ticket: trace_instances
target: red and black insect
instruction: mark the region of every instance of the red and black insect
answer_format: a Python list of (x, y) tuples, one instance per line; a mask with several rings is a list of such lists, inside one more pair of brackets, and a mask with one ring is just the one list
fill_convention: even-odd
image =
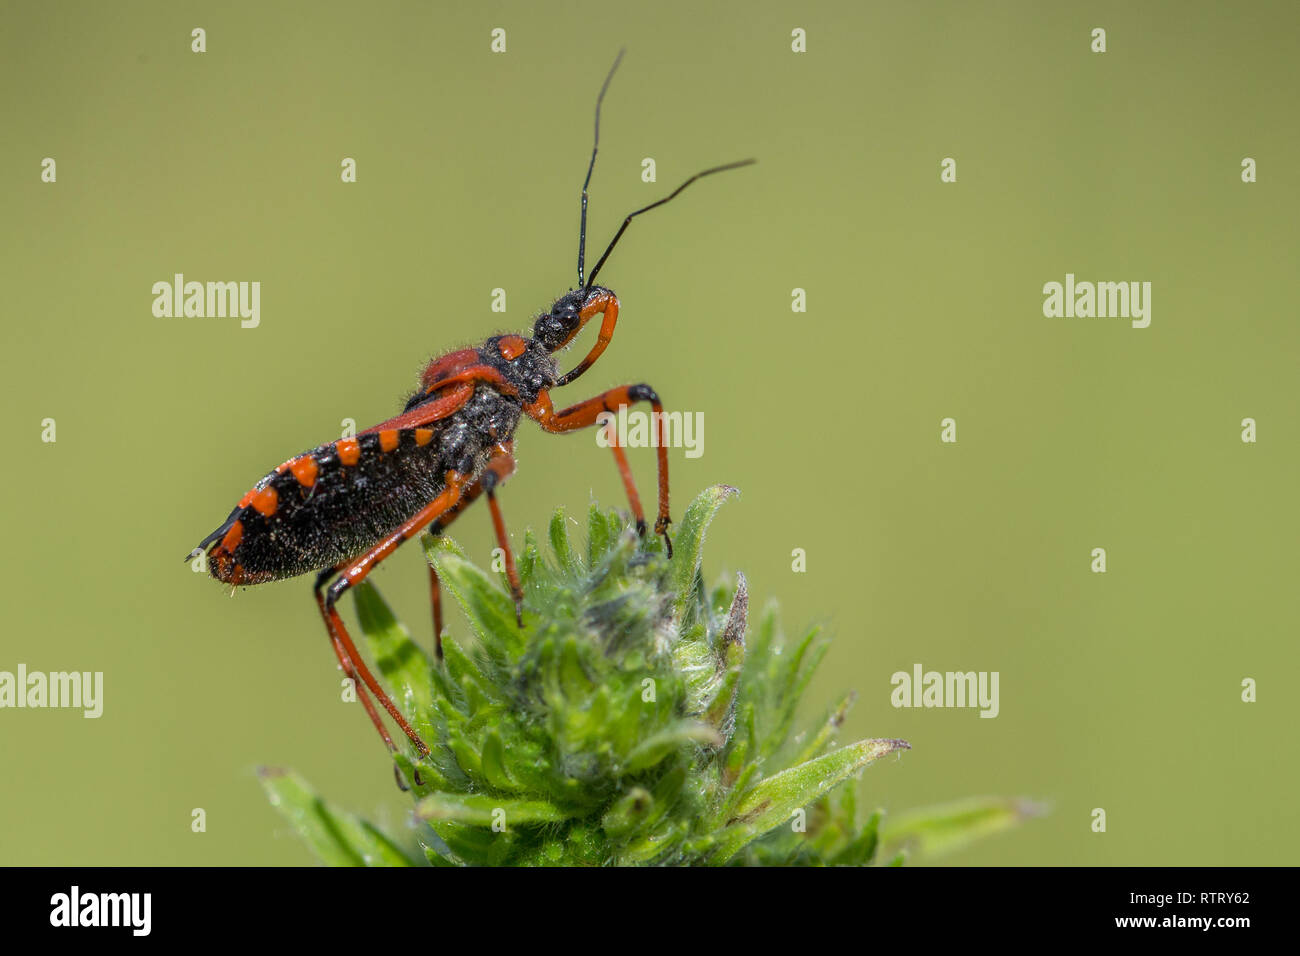
[[(532, 339), (511, 333), (492, 336), (480, 347), (451, 352), (429, 362), (402, 413), (353, 437), (334, 441), (293, 457), (259, 480), (218, 528), (202, 540), (190, 559), (206, 551), (210, 575), (230, 585), (253, 585), (318, 571), (313, 592), (342, 671), (355, 681), (358, 697), (391, 752), (395, 745), (366, 691), (374, 696), (424, 757), (430, 751), (365, 665), (336, 608), (339, 599), (405, 541), (421, 533), (439, 534), (479, 497), (486, 496), (514, 598), (517, 618), (522, 625), (522, 591), (494, 490), (515, 470), (511, 439), (523, 415), (549, 433), (564, 433), (596, 425), (600, 414), (643, 401), (662, 414), (660, 396), (647, 384), (620, 386), (556, 412), (549, 391), (572, 382), (593, 366), (613, 337), (620, 302), (610, 289), (595, 285), (596, 276), (634, 218), (671, 200), (700, 177), (750, 164), (753, 159), (710, 168), (691, 177), (669, 195), (628, 215), (589, 275), (583, 279), (588, 191), (598, 147), (601, 102), (622, 56), (620, 52), (597, 97), (593, 150), (582, 189), (577, 285), (536, 319)], [(569, 345), (596, 314), (602, 316), (597, 341), (578, 365), (560, 375), (554, 355)], [(657, 517), (654, 527), (671, 553), (667, 455), (660, 416)], [(611, 436), (611, 447), (641, 535), (648, 529), (624, 451)], [(436, 651), (441, 660), (441, 617), (437, 574), (430, 568)]]

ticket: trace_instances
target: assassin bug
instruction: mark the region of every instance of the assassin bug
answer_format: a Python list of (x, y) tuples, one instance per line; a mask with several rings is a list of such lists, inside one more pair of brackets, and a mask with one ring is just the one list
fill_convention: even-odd
[[(424, 370), (402, 413), (353, 437), (329, 442), (287, 460), (256, 483), (219, 527), (204, 538), (188, 559), (206, 552), (210, 575), (233, 586), (257, 584), (317, 572), (313, 592), (340, 667), (354, 682), (359, 700), (390, 751), (396, 748), (366, 690), (380, 703), (424, 758), (431, 753), (367, 668), (337, 611), (338, 600), (405, 541), (423, 532), (438, 535), (479, 497), (486, 496), (521, 627), (523, 611), (521, 585), (494, 490), (515, 470), (512, 436), (525, 415), (549, 433), (563, 433), (597, 425), (600, 413), (646, 401), (658, 415), (658, 509), (654, 528), (671, 556), (668, 475), (661, 400), (648, 384), (620, 386), (556, 412), (549, 391), (574, 382), (594, 364), (611, 340), (620, 309), (613, 290), (594, 284), (599, 272), (634, 218), (667, 202), (701, 177), (751, 164), (749, 160), (704, 169), (667, 196), (628, 215), (588, 276), (584, 276), (588, 190), (598, 149), (601, 102), (623, 55), (620, 51), (602, 85), (596, 103), (593, 148), (582, 190), (577, 272), (578, 283), (535, 320), (532, 339), (516, 334), (497, 334), (477, 348), (460, 349), (433, 359)], [(554, 355), (568, 346), (596, 314), (602, 317), (596, 342), (579, 364), (560, 375)], [(610, 445), (640, 533), (646, 534), (646, 520), (625, 454), (611, 432)], [(441, 659), (442, 620), (437, 574), (429, 569), (437, 658)]]

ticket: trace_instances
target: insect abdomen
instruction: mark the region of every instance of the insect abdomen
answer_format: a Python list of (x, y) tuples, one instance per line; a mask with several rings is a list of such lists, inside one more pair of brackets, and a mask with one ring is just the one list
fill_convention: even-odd
[(511, 437), (520, 415), (519, 406), (490, 389), (479, 389), (460, 411), (425, 428), (377, 429), (324, 445), (289, 460), (259, 481), (244, 497), (224, 523), (201, 542), (200, 549), (213, 545), (208, 557), (209, 572), (220, 581), (233, 584), (254, 584), (289, 578), (330, 567), (359, 556), (402, 525), (443, 491), (447, 470), (467, 470), (475, 478), (482, 470), (494, 445)]
[(448, 420), (437, 428), (382, 431), (326, 444), (289, 460), (259, 481), (227, 519), (204, 543), (218, 542), (209, 555), (209, 573), (228, 584), (251, 584), (291, 577), (332, 566), (361, 553), (405, 521), (442, 490), (444, 470), (442, 466), (444, 432), (458, 423)]

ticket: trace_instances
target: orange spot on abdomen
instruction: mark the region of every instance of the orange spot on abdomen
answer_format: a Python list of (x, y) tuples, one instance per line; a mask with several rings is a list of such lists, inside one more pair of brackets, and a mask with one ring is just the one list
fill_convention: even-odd
[(275, 488), (269, 486), (264, 488), (255, 495), (251, 502), (252, 507), (265, 517), (269, 517), (274, 514), (278, 506), (278, 493)]
[(242, 539), (243, 530), (242, 523), (237, 519), (227, 531), (221, 541), (220, 548), (229, 553), (233, 553), (238, 546)]
[(360, 457), (360, 447), (357, 439), (342, 439), (336, 443), (336, 450), (340, 463), (346, 466), (352, 466), (356, 465)]
[(314, 458), (310, 455), (304, 455), (290, 463), (290, 468), (295, 478), (302, 486), (310, 488), (314, 485), (319, 472), (319, 468)]

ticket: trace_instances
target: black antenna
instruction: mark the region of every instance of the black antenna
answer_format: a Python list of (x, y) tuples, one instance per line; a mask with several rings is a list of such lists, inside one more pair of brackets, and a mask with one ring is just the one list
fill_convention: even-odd
[(679, 194), (695, 181), (711, 174), (743, 167), (756, 163), (757, 159), (744, 160), (714, 167), (701, 171), (688, 179), (669, 195), (628, 215), (593, 269), (584, 289), (590, 289), (603, 265), (626, 230), (633, 218), (668, 202)]
[(595, 112), (593, 149), (581, 195), (581, 218), (577, 269), (578, 273), (578, 287), (584, 287), (585, 240), (588, 202), (588, 190), (598, 149), (601, 104), (614, 74), (624, 56), (625, 48), (619, 51), (604, 81), (598, 95)]

